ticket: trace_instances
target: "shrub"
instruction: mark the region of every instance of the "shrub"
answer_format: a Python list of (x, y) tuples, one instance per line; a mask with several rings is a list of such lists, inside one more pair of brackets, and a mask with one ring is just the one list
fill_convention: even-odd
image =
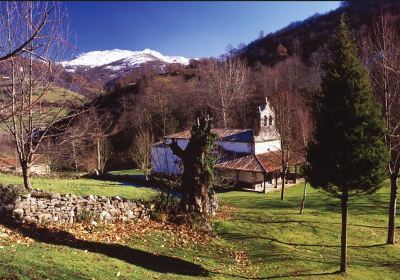
[(5, 186), (0, 184), (0, 201), (1, 205), (13, 204), (18, 196), (22, 195), (22, 194), (26, 193), (26, 192), (25, 188), (21, 185), (9, 185)]
[(76, 217), (76, 222), (83, 223), (88, 223), (92, 221), (98, 221), (99, 219), (99, 217), (94, 213), (96, 212), (85, 209), (80, 209), (76, 214), (75, 219)]

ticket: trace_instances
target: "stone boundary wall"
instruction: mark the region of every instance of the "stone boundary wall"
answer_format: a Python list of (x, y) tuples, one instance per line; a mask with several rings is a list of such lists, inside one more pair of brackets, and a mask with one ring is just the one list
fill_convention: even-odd
[(155, 202), (145, 202), (141, 200), (133, 201), (122, 198), (118, 196), (110, 197), (89, 195), (87, 196), (78, 196), (71, 194), (63, 194), (51, 193), (40, 190), (35, 190), (30, 193), (14, 196), (11, 201), (1, 201), (0, 210), (2, 214), (7, 214), (13, 218), (16, 222), (41, 224), (46, 223), (64, 223), (89, 222), (93, 221), (98, 222), (122, 222), (140, 219), (150, 219), (150, 215), (155, 207)]

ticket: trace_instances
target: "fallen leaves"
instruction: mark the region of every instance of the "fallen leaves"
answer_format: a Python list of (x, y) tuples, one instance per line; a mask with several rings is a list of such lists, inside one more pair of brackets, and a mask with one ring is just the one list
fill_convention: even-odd
[(30, 243), (34, 242), (34, 240), (19, 233), (15, 231), (11, 230), (7, 228), (2, 225), (0, 225), (0, 247), (1, 249), (10, 244), (24, 244), (28, 246), (29, 246)]
[[(150, 240), (159, 242), (161, 248), (165, 248), (186, 247), (192, 245), (202, 245), (207, 243), (212, 237), (206, 233), (196, 231), (185, 225), (179, 225), (153, 221), (138, 220), (133, 222), (108, 224), (92, 224), (88, 223), (72, 224), (50, 224), (37, 227), (34, 231), (40, 232), (42, 228), (46, 230), (42, 231), (50, 238), (56, 239), (60, 241), (64, 239), (67, 241), (86, 241), (108, 243), (114, 243), (125, 244), (134, 238), (139, 238), (145, 244)], [(0, 226), (0, 246), (6, 246), (10, 244), (28, 244), (34, 242), (34, 240), (21, 234), (16, 231)], [(26, 225), (21, 226), (27, 228), (30, 232), (30, 227)], [(160, 238), (156, 237), (160, 234)]]
[(220, 207), (219, 208), (216, 215), (213, 218), (213, 220), (217, 220), (221, 221), (228, 220), (231, 218), (231, 214), (235, 211), (235, 207), (233, 207), (228, 205), (224, 205)]

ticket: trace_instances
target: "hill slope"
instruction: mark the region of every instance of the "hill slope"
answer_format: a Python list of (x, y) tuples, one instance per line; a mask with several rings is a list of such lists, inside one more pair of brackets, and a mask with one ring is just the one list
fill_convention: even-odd
[[(293, 23), (284, 28), (252, 42), (242, 49), (237, 50), (238, 54), (245, 57), (252, 66), (257, 62), (268, 65), (274, 65), (286, 57), (295, 53), (300, 54), (305, 61), (309, 60), (314, 55), (318, 52), (322, 53), (330, 39), (338, 23), (342, 13), (346, 13), (353, 34), (357, 35), (361, 35), (366, 31), (374, 16), (377, 13), (383, 8), (397, 18), (399, 18), (399, 12), (400, 6), (398, 2), (392, 1), (346, 1), (339, 8), (335, 10), (322, 15), (317, 14), (303, 21)], [(283, 46), (283, 51), (278, 48)]]

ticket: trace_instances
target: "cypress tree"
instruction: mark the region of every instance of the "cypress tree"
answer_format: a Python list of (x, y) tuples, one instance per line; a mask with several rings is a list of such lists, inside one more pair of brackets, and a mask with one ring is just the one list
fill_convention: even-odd
[(328, 60), (324, 65), (326, 73), (322, 81), (321, 105), (316, 122), (315, 141), (308, 146), (307, 157), (308, 165), (305, 171), (306, 176), (313, 187), (321, 189), (336, 197), (341, 199), (342, 225), (341, 232), (341, 261), (340, 272), (346, 272), (347, 240), (347, 224), (348, 202), (349, 198), (373, 193), (380, 187), (387, 174), (388, 152), (384, 143), (385, 129), (384, 121), (378, 106), (373, 102), (371, 85), (367, 71), (363, 66), (357, 54), (357, 50), (346, 25), (345, 15), (342, 17), (330, 47), (330, 55)]

